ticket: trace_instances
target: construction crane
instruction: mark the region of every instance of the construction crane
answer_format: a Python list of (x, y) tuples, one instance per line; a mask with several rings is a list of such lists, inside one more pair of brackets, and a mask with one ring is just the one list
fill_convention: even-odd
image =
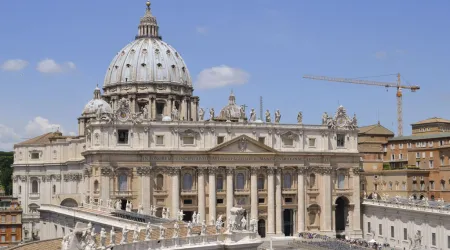
[(396, 94), (397, 98), (397, 105), (398, 133), (399, 137), (403, 135), (403, 125), (402, 102), (402, 89), (410, 89), (413, 93), (421, 88), (417, 85), (410, 86), (401, 84), (401, 77), (399, 72), (397, 75), (397, 83), (382, 82), (374, 81), (362, 80), (347, 78), (340, 78), (334, 77), (320, 76), (304, 75), (303, 78), (315, 80), (319, 80), (336, 82), (340, 82), (358, 84), (366, 85), (379, 86), (389, 88), (396, 88), (397, 90)]

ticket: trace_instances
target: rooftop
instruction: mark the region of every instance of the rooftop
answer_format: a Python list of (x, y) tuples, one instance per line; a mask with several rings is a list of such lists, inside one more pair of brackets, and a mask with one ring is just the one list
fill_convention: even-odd
[(431, 117), (433, 118), (429, 118), (412, 124), (413, 125), (419, 125), (435, 123), (446, 123), (450, 124), (450, 120), (445, 119), (437, 117)]
[(410, 140), (413, 141), (424, 140), (433, 139), (446, 138), (450, 137), (450, 132), (446, 132), (444, 133), (430, 134), (420, 135), (402, 136), (400, 136), (388, 139), (388, 141), (406, 141)]
[(377, 124), (367, 126), (359, 127), (359, 135), (379, 135), (394, 136), (394, 133), (380, 124), (381, 123), (377, 123)]
[(55, 132), (51, 132), (35, 137), (20, 143), (16, 144), (21, 146), (24, 145), (43, 145), (48, 144), (57, 139), (63, 139), (71, 137), (72, 136), (62, 136), (64, 135), (60, 132), (59, 131)]

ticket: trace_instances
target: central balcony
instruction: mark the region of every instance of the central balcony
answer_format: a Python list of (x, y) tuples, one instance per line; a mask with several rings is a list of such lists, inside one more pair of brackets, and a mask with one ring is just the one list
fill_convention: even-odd
[(291, 188), (283, 188), (282, 190), (282, 194), (297, 194), (297, 189)]
[(195, 195), (197, 195), (197, 190), (193, 189), (182, 189), (181, 194), (182, 195), (190, 196)]
[(249, 189), (235, 189), (234, 195), (249, 195), (250, 193)]
[(111, 191), (110, 194), (111, 197), (116, 198), (127, 198), (132, 197), (132, 191)]
[(159, 197), (163, 196), (167, 196), (168, 194), (169, 193), (165, 190), (157, 190), (159, 189), (153, 191), (153, 193), (154, 196), (159, 196)]

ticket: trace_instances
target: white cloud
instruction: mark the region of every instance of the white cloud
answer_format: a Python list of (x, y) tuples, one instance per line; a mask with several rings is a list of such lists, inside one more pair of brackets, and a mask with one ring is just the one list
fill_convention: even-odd
[(76, 65), (72, 62), (68, 62), (60, 64), (58, 64), (55, 60), (46, 58), (48, 59), (41, 60), (37, 65), (37, 70), (42, 73), (59, 73), (65, 71), (75, 70), (76, 69)]
[(2, 70), (7, 71), (19, 71), (25, 68), (28, 64), (28, 62), (24, 60), (20, 59), (12, 59), (4, 62), (0, 67)]
[(49, 132), (53, 132), (59, 129), (60, 132), (63, 132), (61, 125), (57, 124), (53, 124), (49, 122), (49, 120), (39, 116), (32, 119), (34, 120), (29, 121), (25, 128), (25, 133), (26, 131), (27, 136), (33, 137), (34, 136), (38, 136)]
[(379, 60), (381, 60), (387, 58), (387, 52), (385, 51), (379, 51), (375, 53), (375, 58)]
[(196, 28), (196, 32), (200, 34), (206, 34), (208, 31), (209, 30), (205, 27), (201, 26), (197, 26)]
[(251, 75), (242, 69), (234, 68), (224, 65), (220, 66), (214, 67), (202, 70), (197, 77), (196, 83), (196, 87), (201, 89), (214, 88), (222, 87), (232, 85), (240, 85), (244, 84), (248, 82)]
[(18, 142), (20, 141), (20, 136), (14, 131), (15, 130), (6, 126), (7, 125), (0, 124), (0, 151), (12, 151), (13, 149), (13, 145)]

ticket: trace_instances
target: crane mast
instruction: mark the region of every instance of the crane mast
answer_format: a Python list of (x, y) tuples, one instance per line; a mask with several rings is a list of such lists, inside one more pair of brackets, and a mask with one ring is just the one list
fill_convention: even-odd
[(385, 82), (371, 81), (355, 79), (347, 78), (330, 77), (324, 76), (320, 76), (304, 75), (303, 78), (315, 80), (329, 81), (334, 82), (339, 82), (357, 84), (367, 85), (378, 86), (389, 88), (396, 88), (397, 90), (396, 94), (397, 100), (397, 109), (398, 135), (401, 136), (403, 135), (403, 110), (402, 105), (403, 107), (402, 96), (402, 89), (410, 89), (413, 93), (421, 88), (417, 85), (408, 86), (410, 85), (401, 85), (401, 77), (399, 72), (397, 75), (397, 80), (395, 83), (391, 82)]

